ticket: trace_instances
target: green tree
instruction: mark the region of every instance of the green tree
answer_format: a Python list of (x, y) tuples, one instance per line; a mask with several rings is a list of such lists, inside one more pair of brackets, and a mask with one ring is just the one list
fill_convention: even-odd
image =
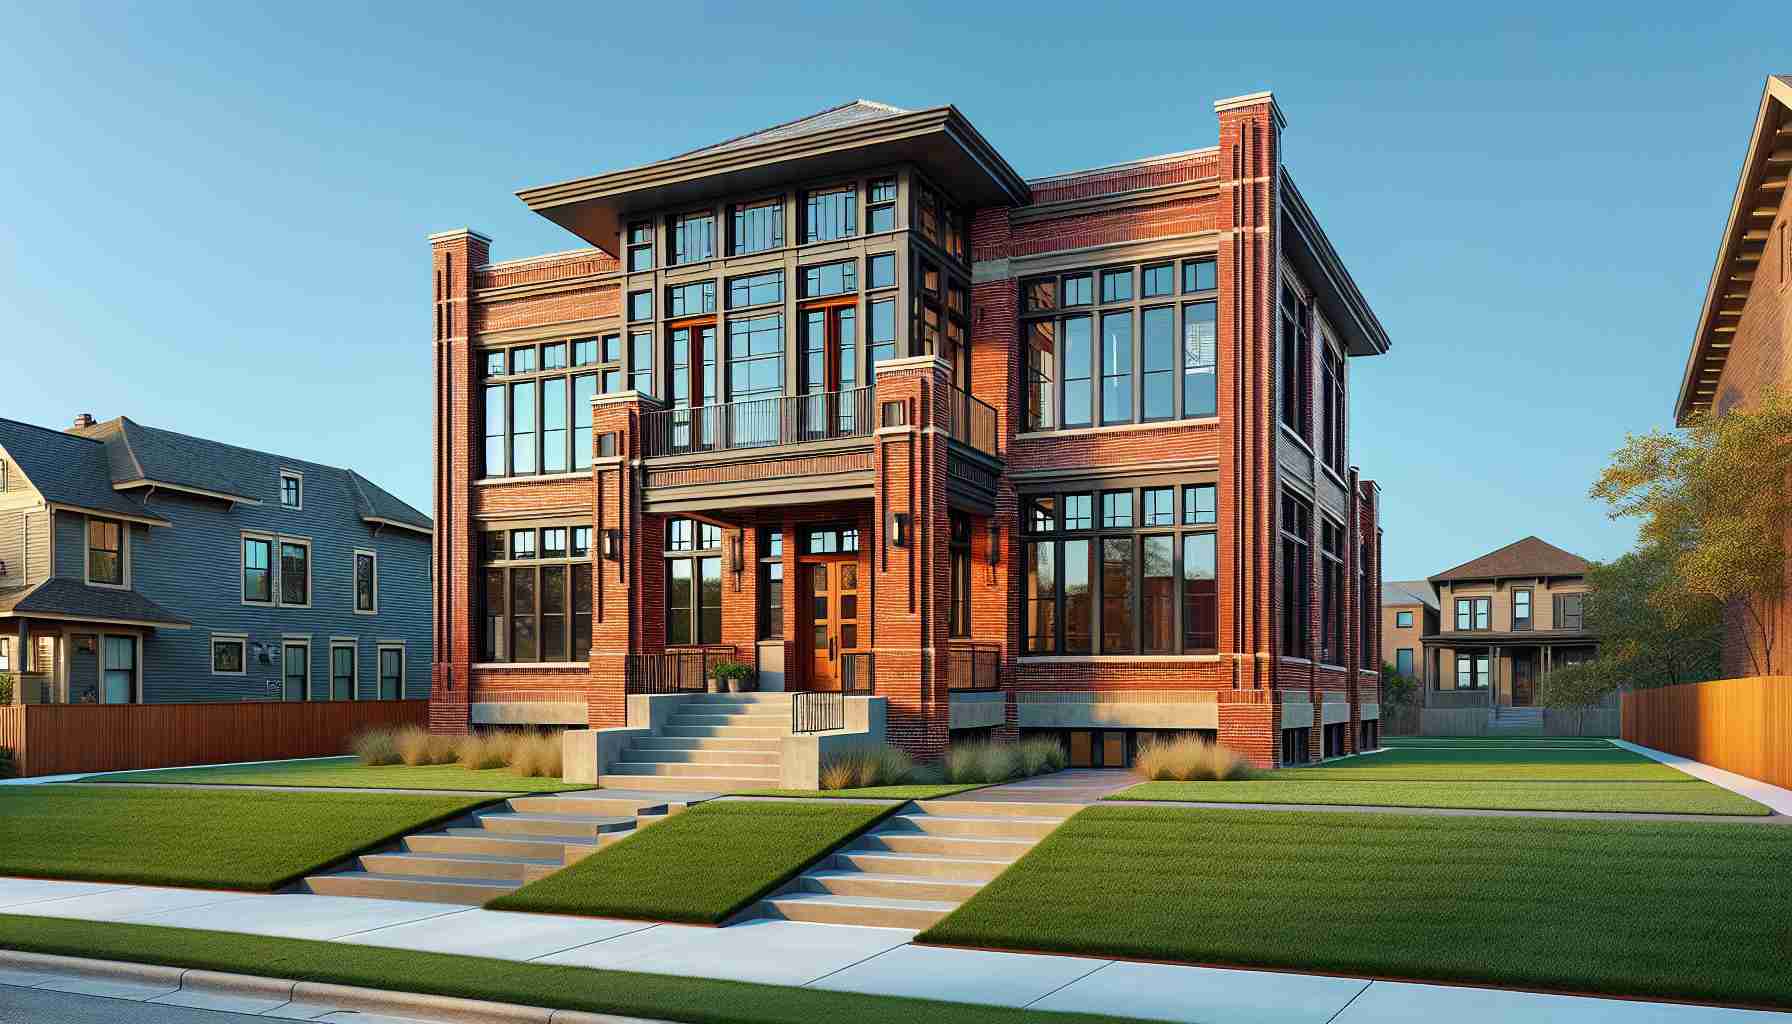
[(1651, 594), (1650, 602), (1673, 624), (1695, 621), (1709, 602), (1730, 606), (1742, 623), (1752, 673), (1770, 675), (1777, 664), (1774, 608), (1785, 594), (1786, 540), (1792, 520), (1792, 400), (1771, 391), (1750, 409), (1696, 416), (1684, 431), (1630, 435), (1592, 488), (1591, 496), (1607, 503), (1611, 518), (1638, 518), (1641, 548), (1658, 549), (1668, 561), (1672, 583)]

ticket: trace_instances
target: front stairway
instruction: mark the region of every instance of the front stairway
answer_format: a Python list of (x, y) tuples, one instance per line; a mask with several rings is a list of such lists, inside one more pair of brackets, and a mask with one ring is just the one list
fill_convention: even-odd
[(943, 800), (919, 802), (884, 820), (878, 827), (821, 861), (784, 890), (761, 901), (745, 915), (812, 922), (924, 929), (945, 917), (1081, 808), (1076, 805), (1040, 803)]
[(654, 735), (636, 739), (599, 779), (601, 788), (652, 791), (707, 792), (721, 794), (743, 790), (777, 788), (781, 780), (781, 739), (791, 733), (791, 694), (786, 692), (691, 695)]
[(617, 796), (592, 793), (512, 798), (500, 809), (483, 810), (443, 830), (407, 836), (399, 849), (359, 856), (356, 867), (339, 873), (310, 876), (304, 880), (305, 889), (318, 894), (479, 905), (586, 857), (599, 848), (684, 808), (682, 801), (656, 800), (656, 796)]
[(1542, 735), (1544, 728), (1544, 710), (1540, 707), (1502, 707), (1497, 705), (1490, 709), (1487, 729), (1488, 735)]

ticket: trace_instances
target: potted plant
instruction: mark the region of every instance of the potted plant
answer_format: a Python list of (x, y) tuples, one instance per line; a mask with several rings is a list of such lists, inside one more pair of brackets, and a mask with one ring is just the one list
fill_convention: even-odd
[(754, 669), (745, 663), (730, 660), (717, 663), (711, 670), (712, 680), (720, 686), (725, 686), (727, 691), (733, 693), (749, 692), (753, 689)]

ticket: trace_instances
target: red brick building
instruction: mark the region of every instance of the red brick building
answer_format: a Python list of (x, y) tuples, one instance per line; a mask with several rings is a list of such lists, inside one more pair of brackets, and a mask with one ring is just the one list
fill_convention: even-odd
[(765, 690), (874, 692), (887, 708), (889, 738), (925, 760), (962, 736), (1056, 734), (1079, 764), (1123, 764), (1155, 734), (1200, 732), (1267, 764), (1340, 754), (1376, 740), (1380, 494), (1351, 464), (1346, 436), (1349, 358), (1385, 353), (1390, 342), (1281, 163), (1282, 113), (1268, 93), (1217, 102), (1218, 145), (1047, 178), (1023, 180), (954, 107), (909, 112), (862, 100), (649, 165), (521, 191), (522, 200), (591, 247), (492, 263), (488, 238), (466, 229), (432, 236), (436, 322), (437, 618), (433, 727), (450, 732), (493, 723), (623, 726), (629, 695), (701, 686), (702, 665), (725, 656), (755, 664)]
[[(1787, 182), (1792, 170), (1792, 76), (1769, 75), (1762, 92), (1675, 407), (1676, 421), (1684, 426), (1694, 414), (1746, 409), (1769, 389), (1792, 394), (1792, 201)], [(1765, 658), (1746, 612), (1738, 603), (1727, 609), (1722, 671), (1728, 676), (1785, 673), (1785, 643), (1778, 644), (1773, 658)], [(1766, 610), (1771, 635), (1792, 636), (1792, 602), (1782, 599)], [(1786, 587), (1792, 593), (1792, 562), (1788, 563)], [(1786, 537), (1786, 549), (1792, 553), (1792, 536)]]

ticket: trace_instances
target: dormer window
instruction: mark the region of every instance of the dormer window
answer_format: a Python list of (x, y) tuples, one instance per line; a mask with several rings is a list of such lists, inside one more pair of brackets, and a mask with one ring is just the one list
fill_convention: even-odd
[(302, 475), (298, 473), (289, 471), (281, 471), (280, 476), (280, 503), (282, 507), (296, 510), (302, 508)]

